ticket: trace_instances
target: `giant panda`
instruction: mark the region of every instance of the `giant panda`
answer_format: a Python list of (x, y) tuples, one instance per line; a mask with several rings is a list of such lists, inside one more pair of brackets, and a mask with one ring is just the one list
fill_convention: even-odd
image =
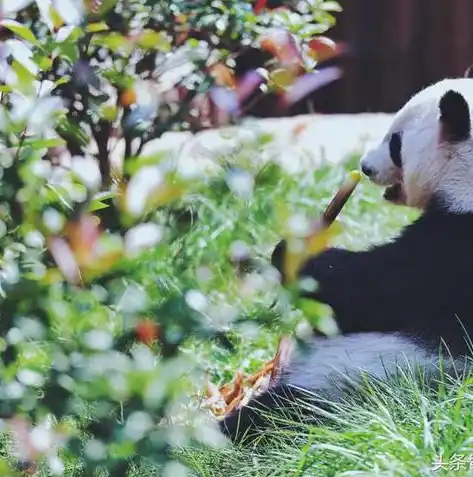
[[(466, 77), (443, 80), (427, 87), (415, 95), (395, 114), (391, 127), (380, 143), (361, 158), (361, 170), (373, 183), (386, 187), (384, 197), (388, 201), (420, 209), (421, 213), (417, 220), (405, 228), (397, 238), (387, 243), (357, 252), (334, 247), (303, 263), (298, 276), (314, 278), (318, 285), (315, 291), (304, 292), (305, 296), (332, 307), (340, 332), (336, 337), (313, 336), (307, 351), (292, 358), (273, 387), (221, 421), (221, 430), (233, 440), (261, 434), (268, 422), (264, 411), (282, 406), (286, 410), (294, 403), (299, 413), (305, 408), (300, 404), (310, 397), (321, 410), (342, 399), (346, 392), (359, 386), (367, 376), (376, 379), (388, 379), (407, 367), (423, 371), (434, 380), (440, 369), (469, 370), (469, 338), (473, 330), (473, 139), (471, 135), (471, 119), (473, 107), (473, 79)], [(272, 254), (272, 262), (285, 280), (281, 265), (286, 242), (281, 240)], [(312, 414), (314, 406), (308, 406)]]

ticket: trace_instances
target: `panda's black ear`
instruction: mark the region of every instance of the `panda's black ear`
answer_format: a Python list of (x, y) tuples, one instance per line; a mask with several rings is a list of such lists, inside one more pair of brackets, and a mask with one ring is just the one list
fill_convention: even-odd
[(450, 90), (444, 94), (439, 103), (441, 131), (441, 140), (445, 142), (458, 142), (466, 140), (470, 137), (471, 121), (470, 116), (469, 105), (463, 96), (460, 93)]
[(463, 77), (466, 78), (473, 78), (473, 64), (471, 64), (465, 71)]

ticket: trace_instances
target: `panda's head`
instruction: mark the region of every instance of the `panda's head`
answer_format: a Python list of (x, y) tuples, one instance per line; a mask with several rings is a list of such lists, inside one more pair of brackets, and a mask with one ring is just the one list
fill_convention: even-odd
[(388, 132), (380, 143), (373, 149), (367, 152), (361, 160), (361, 170), (373, 183), (387, 187), (384, 196), (388, 201), (417, 208), (424, 209), (430, 204), (433, 198), (442, 200), (443, 205), (453, 212), (473, 212), (473, 140), (471, 136), (471, 118), (473, 103), (473, 79), (469, 77), (443, 80), (424, 89), (411, 98), (396, 115)]

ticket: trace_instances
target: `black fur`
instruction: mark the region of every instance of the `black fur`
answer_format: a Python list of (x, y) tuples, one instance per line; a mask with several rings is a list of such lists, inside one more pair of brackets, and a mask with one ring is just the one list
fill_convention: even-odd
[(452, 214), (445, 210), (440, 199), (436, 199), (425, 213), (414, 223), (406, 228), (397, 240), (362, 252), (353, 252), (334, 248), (305, 264), (300, 273), (313, 277), (319, 282), (319, 290), (310, 296), (333, 307), (342, 334), (365, 331), (403, 331), (430, 340), (442, 336), (457, 350), (465, 351), (462, 332), (455, 318), (455, 314), (473, 325), (473, 295), (470, 287), (473, 283), (473, 255), (470, 250), (473, 237), (473, 214)]
[[(309, 357), (301, 357), (299, 363), (295, 363), (276, 388), (251, 402), (249, 406), (222, 421), (222, 430), (233, 439), (240, 439), (244, 433), (261, 430), (265, 423), (261, 411), (266, 407), (275, 408), (281, 396), (294, 400), (300, 395), (299, 387), (336, 402), (343, 395), (337, 391), (336, 385), (348, 388), (339, 374), (334, 376), (333, 367), (359, 380), (361, 366), (368, 374), (383, 379), (394, 374), (399, 369), (397, 359), (404, 355), (429, 374), (437, 369), (440, 348), (443, 339), (454, 359), (467, 355), (469, 350), (466, 334), (473, 334), (473, 214), (452, 214), (446, 210), (441, 198), (435, 198), (422, 216), (402, 232), (398, 239), (366, 251), (357, 252), (333, 248), (310, 260), (300, 269), (300, 276), (310, 276), (318, 281), (318, 291), (305, 295), (330, 305), (343, 335), (335, 338), (313, 338)], [(273, 253), (273, 263), (281, 272), (282, 258), (286, 244), (282, 240)], [(316, 405), (325, 409), (328, 405), (319, 400)], [(389, 361), (390, 365), (381, 364), (381, 360)]]
[(471, 124), (468, 104), (465, 99), (460, 93), (450, 90), (441, 98), (439, 106), (440, 112), (440, 119), (442, 130), (442, 140), (449, 142), (457, 142), (467, 140), (470, 136)]
[(392, 161), (396, 167), (401, 168), (402, 166), (402, 155), (401, 157), (402, 141), (401, 134), (398, 132), (393, 133), (390, 139), (389, 146), (390, 156)]

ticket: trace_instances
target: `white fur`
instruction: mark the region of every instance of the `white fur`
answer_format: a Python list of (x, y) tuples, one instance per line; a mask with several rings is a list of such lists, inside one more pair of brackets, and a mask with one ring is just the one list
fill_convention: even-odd
[(404, 364), (413, 369), (421, 363), (435, 364), (438, 359), (438, 351), (432, 352), (417, 344), (411, 339), (396, 333), (354, 333), (350, 335), (336, 336), (328, 338), (321, 338), (310, 343), (310, 350), (294, 357), (291, 367), (287, 374), (291, 385), (312, 391), (310, 383), (317, 383), (318, 390), (331, 390), (334, 381), (339, 381), (342, 376), (348, 380), (356, 380), (360, 378), (360, 370), (369, 375), (381, 379), (395, 375)]
[[(473, 79), (468, 78), (444, 79), (428, 87), (413, 96), (396, 115), (390, 128), (380, 144), (366, 153), (361, 160), (361, 165), (370, 167), (374, 172), (370, 178), (374, 183), (386, 186), (402, 182), (406, 205), (423, 209), (434, 193), (441, 192), (446, 197), (448, 209), (455, 213), (473, 212), (473, 138), (457, 144), (439, 143), (440, 124), (439, 119), (439, 103), (442, 96), (449, 90), (453, 90), (463, 95), (470, 107), (470, 114), (473, 119)], [(400, 132), (402, 136), (402, 144), (401, 155), (403, 164), (402, 171), (393, 164), (389, 152), (389, 143), (391, 135), (396, 132)]]

